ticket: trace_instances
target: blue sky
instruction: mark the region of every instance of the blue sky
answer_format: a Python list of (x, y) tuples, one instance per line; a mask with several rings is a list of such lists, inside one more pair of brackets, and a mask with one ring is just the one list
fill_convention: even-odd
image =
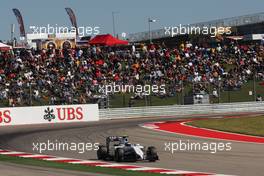
[(94, 1), (88, 0), (1, 0), (0, 9), (0, 27), (0, 39), (10, 39), (10, 26), (13, 22), (16, 26), (16, 36), (18, 36), (18, 27), (16, 19), (11, 9), (14, 8), (18, 8), (23, 15), (26, 31), (29, 31), (29, 25), (42, 26), (47, 26), (47, 24), (62, 26), (70, 26), (70, 22), (64, 8), (67, 7), (71, 7), (74, 11), (77, 18), (78, 26), (100, 26), (100, 33), (112, 33), (112, 11), (120, 11), (116, 16), (116, 31), (120, 33), (124, 32), (129, 33), (140, 32), (148, 30), (147, 18), (150, 17), (157, 19), (157, 23), (151, 25), (153, 29), (163, 28), (165, 26), (176, 26), (180, 24), (187, 24), (224, 18), (261, 12), (264, 12), (264, 0), (217, 0), (161, 0), (98, 0)]

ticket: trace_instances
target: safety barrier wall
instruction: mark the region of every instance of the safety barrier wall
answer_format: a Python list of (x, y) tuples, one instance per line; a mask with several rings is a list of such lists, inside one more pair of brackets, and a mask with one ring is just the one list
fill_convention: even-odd
[(0, 108), (0, 126), (16, 125), (35, 124), (52, 124), (56, 123), (79, 122), (84, 122), (111, 119), (133, 118), (146, 117), (178, 116), (180, 117), (188, 115), (224, 114), (229, 113), (264, 112), (264, 102), (246, 102), (242, 103), (211, 104), (187, 105), (156, 106), (142, 107), (124, 108), (102, 109), (98, 110), (98, 104), (76, 105), (44, 106), (28, 107)]
[(242, 103), (236, 103), (214, 104), (210, 104), (188, 105), (180, 105), (162, 106), (142, 107), (124, 108), (102, 109), (99, 110), (99, 114), (100, 120), (111, 119), (133, 118), (144, 117), (150, 117), (173, 116), (181, 116), (190, 115), (213, 114), (235, 113), (258, 112), (264, 112), (264, 102), (244, 102)]
[(0, 126), (16, 125), (35, 124), (50, 124), (59, 123), (74, 122), (78, 122), (99, 121), (99, 112), (97, 104), (88, 104), (86, 105), (62, 105), (46, 106), (24, 107), (14, 107), (0, 108)]

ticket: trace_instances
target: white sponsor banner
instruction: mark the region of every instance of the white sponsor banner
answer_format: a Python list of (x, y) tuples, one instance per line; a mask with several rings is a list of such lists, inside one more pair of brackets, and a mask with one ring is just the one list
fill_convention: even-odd
[(79, 105), (60, 105), (46, 106), (24, 107), (14, 107), (0, 108), (0, 126), (14, 125), (37, 124), (59, 123), (76, 122), (99, 121), (99, 112), (97, 104), (81, 104)]

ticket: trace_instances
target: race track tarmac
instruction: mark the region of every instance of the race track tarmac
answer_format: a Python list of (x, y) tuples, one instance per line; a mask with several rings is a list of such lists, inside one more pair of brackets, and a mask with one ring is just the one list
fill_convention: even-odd
[[(33, 151), (33, 143), (51, 141), (49, 142), (86, 143), (104, 143), (107, 136), (112, 135), (126, 135), (130, 136), (130, 142), (142, 144), (148, 146), (152, 145), (156, 147), (160, 157), (160, 161), (153, 163), (144, 162), (130, 163), (131, 164), (182, 170), (214, 173), (247, 176), (258, 176), (263, 175), (264, 171), (263, 163), (264, 163), (264, 144), (244, 143), (198, 138), (151, 130), (140, 127), (139, 124), (156, 121), (176, 120), (172, 118), (145, 118), (143, 119), (113, 120), (96, 122), (69, 124), (43, 125), (11, 127), (0, 127), (0, 148), (33, 153), (38, 153), (38, 151)], [(178, 143), (181, 141), (187, 143), (209, 143), (222, 142), (226, 143), (230, 142), (232, 147), (231, 151), (219, 151), (215, 153), (211, 153), (210, 151), (174, 151), (173, 155), (167, 148), (165, 152), (165, 143)], [(85, 151), (83, 154), (76, 151), (45, 151), (44, 154), (82, 159), (96, 159), (96, 151)]]

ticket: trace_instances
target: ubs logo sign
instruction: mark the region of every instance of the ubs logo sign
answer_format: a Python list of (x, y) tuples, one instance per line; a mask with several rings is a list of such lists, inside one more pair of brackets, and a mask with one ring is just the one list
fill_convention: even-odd
[(45, 116), (44, 114), (44, 119), (49, 121), (49, 122), (54, 119), (55, 119), (54, 110), (49, 108), (48, 106), (48, 108), (44, 110)]
[(44, 119), (49, 121), (50, 122), (55, 119), (57, 118), (59, 122), (60, 121), (67, 121), (78, 120), (82, 120), (83, 118), (83, 111), (82, 107), (78, 107), (72, 108), (74, 107), (60, 108), (55, 108), (55, 110), (49, 107), (48, 108), (44, 110), (44, 114), (45, 113), (43, 117)]
[(12, 119), (11, 117), (11, 113), (10, 110), (3, 110), (5, 111), (0, 111), (0, 124), (7, 124), (11, 123)]

